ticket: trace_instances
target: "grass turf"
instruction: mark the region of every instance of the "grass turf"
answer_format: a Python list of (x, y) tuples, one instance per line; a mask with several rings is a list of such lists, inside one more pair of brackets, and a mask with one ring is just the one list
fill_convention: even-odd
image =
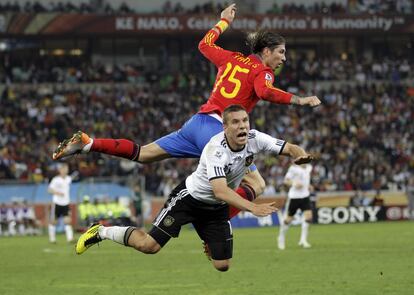
[(58, 236), (58, 244), (54, 245), (49, 244), (46, 236), (38, 237), (28, 237), (0, 238), (0, 294), (29, 294), (33, 295), (64, 294), (114, 294), (210, 294), (214, 295), (251, 294), (359, 294), (363, 295), (376, 294), (413, 294), (414, 286), (414, 224), (410, 222), (390, 222), (386, 223), (333, 225), (313, 225), (310, 230), (311, 249), (302, 249), (297, 246), (300, 228), (295, 226), (289, 230), (287, 236), (287, 250), (278, 251), (276, 245), (277, 228), (238, 229), (234, 231), (235, 243), (231, 269), (226, 273), (221, 273), (213, 269), (202, 252), (201, 243), (193, 230), (183, 230), (179, 238), (173, 240), (157, 255), (145, 255), (107, 240), (93, 247), (81, 256), (74, 254), (74, 245), (67, 245), (63, 236)]

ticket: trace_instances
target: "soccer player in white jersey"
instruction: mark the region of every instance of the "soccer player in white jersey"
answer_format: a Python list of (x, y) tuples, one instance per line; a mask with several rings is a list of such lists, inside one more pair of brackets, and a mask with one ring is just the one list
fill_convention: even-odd
[(72, 182), (72, 177), (67, 174), (69, 169), (67, 164), (60, 164), (58, 169), (59, 173), (57, 176), (53, 177), (48, 187), (48, 192), (53, 195), (51, 211), (48, 229), (49, 235), (49, 241), (52, 243), (56, 243), (56, 225), (59, 218), (63, 217), (65, 228), (66, 238), (68, 242), (73, 242), (73, 229), (71, 224), (70, 203), (70, 186)]
[(192, 223), (200, 238), (208, 245), (213, 266), (220, 271), (227, 271), (232, 257), (233, 241), (232, 231), (228, 216), (229, 204), (258, 216), (266, 216), (277, 211), (273, 203), (256, 204), (242, 198), (234, 191), (240, 184), (256, 153), (263, 151), (271, 152), (276, 155), (282, 154), (292, 157), (298, 164), (311, 162), (312, 157), (299, 147), (255, 130), (250, 130), (248, 114), (241, 105), (233, 105), (226, 108), (223, 113), (223, 123), (224, 131), (212, 137), (203, 150), (197, 169), (172, 191), (164, 206), (153, 223), (152, 229), (147, 233), (132, 227), (106, 227), (98, 224), (94, 225), (79, 238), (76, 247), (76, 254), (82, 254), (91, 246), (104, 239), (108, 239), (123, 245), (132, 247), (141, 252), (149, 254), (157, 253), (171, 238), (178, 237), (182, 225)]
[(278, 241), (278, 247), (281, 251), (285, 249), (285, 239), (286, 233), (293, 218), (293, 217), (299, 208), (303, 214), (301, 230), (301, 235), (299, 245), (305, 248), (310, 248), (311, 246), (308, 241), (307, 237), (308, 237), (309, 226), (312, 220), (312, 214), (310, 202), (310, 194), (311, 178), (312, 166), (308, 164), (297, 165), (295, 164), (290, 166), (283, 182), (290, 187), (288, 194), (288, 200), (286, 204), (286, 211), (285, 218), (281, 219)]

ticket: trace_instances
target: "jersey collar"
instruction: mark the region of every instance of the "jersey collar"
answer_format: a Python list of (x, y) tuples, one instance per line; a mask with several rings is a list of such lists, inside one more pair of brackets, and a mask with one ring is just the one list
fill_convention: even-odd
[(246, 145), (244, 145), (241, 149), (237, 150), (233, 150), (230, 145), (225, 134), (224, 135), (227, 145), (227, 147), (233, 152), (237, 153), (243, 151), (245, 149)]

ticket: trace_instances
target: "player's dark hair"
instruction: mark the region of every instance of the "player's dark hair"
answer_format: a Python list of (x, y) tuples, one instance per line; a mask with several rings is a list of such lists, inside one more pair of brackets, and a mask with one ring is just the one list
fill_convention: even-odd
[(227, 124), (227, 118), (229, 113), (241, 111), (245, 111), (247, 113), (246, 109), (241, 105), (235, 104), (234, 104), (225, 108), (222, 114), (223, 122), (225, 124)]
[(257, 54), (262, 52), (264, 48), (268, 47), (271, 51), (272, 50), (277, 47), (277, 46), (286, 44), (285, 38), (276, 33), (268, 31), (262, 30), (259, 31), (251, 33), (248, 34), (246, 40), (247, 45), (249, 46), (252, 53)]

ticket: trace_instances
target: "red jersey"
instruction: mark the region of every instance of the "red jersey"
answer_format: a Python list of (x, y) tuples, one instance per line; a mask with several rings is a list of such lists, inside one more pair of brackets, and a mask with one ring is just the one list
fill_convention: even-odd
[(216, 31), (212, 29), (205, 36), (199, 44), (199, 51), (219, 69), (213, 89), (207, 102), (201, 106), (199, 113), (217, 112), (221, 114), (226, 107), (233, 104), (237, 104), (241, 105), (250, 113), (259, 100), (263, 99), (274, 103), (285, 104), (289, 104), (291, 100), (292, 94), (273, 87), (274, 77), (272, 69), (264, 65), (256, 55), (252, 55), (246, 56), (241, 53), (225, 50), (214, 43), (218, 39), (219, 35)]

